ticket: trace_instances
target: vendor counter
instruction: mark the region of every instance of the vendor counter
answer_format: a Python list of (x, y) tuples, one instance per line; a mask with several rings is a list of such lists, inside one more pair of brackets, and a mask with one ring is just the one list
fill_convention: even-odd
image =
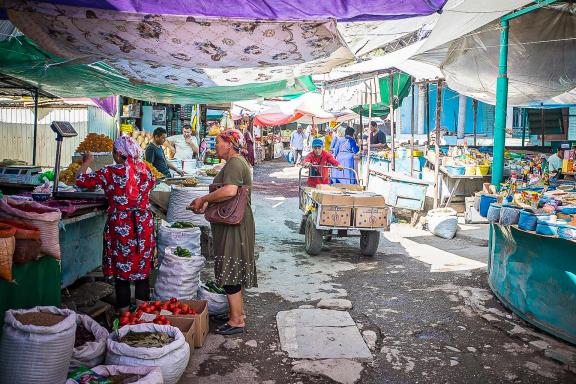
[(559, 238), (550, 237), (520, 230), (515, 226), (505, 226), (498, 224), (491, 224), (490, 229), (488, 279), (491, 289), (502, 302), (524, 320), (543, 330), (576, 345), (576, 242)]

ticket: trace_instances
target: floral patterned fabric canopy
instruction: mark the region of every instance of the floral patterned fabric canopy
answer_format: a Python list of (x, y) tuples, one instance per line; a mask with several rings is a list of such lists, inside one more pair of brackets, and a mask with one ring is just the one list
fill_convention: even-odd
[(103, 61), (115, 68), (132, 81), (153, 84), (168, 84), (191, 87), (237, 85), (288, 79), (315, 73), (326, 73), (336, 66), (348, 62), (354, 58), (338, 31), (334, 20), (296, 22), (288, 21), (261, 21), (220, 18), (199, 18), (175, 15), (141, 14), (15, 0), (9, 2), (8, 14), (12, 22), (24, 33), (49, 52), (60, 57), (90, 62)]

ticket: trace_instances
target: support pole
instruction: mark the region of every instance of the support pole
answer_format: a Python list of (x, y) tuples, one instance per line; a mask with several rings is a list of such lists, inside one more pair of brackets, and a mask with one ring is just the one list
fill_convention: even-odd
[(459, 102), (457, 130), (457, 138), (460, 139), (464, 139), (465, 135), (466, 119), (466, 108), (467, 100), (466, 96), (462, 95), (459, 95)]
[(429, 82), (426, 82), (425, 87), (425, 125), (428, 145), (430, 145), (430, 110), (429, 89)]
[(544, 147), (545, 143), (544, 144), (545, 139), (545, 135), (544, 118), (544, 108), (541, 108), (541, 146)]
[(35, 88), (34, 95), (34, 117), (33, 138), (33, 142), (32, 163), (34, 165), (36, 165), (37, 159), (37, 141), (38, 119), (38, 103), (39, 93), (38, 88)]
[(418, 91), (417, 112), (417, 134), (421, 135), (425, 133), (425, 118), (426, 96), (425, 91), (426, 93), (426, 88), (424, 84), (418, 84)]
[(473, 114), (473, 145), (477, 147), (477, 117), (478, 101), (474, 98), (472, 102)]
[[(370, 79), (370, 83), (369, 90), (370, 94), (368, 99), (369, 103), (368, 118), (369, 118), (367, 134), (368, 138), (367, 144), (366, 165), (366, 171), (364, 176), (365, 186), (368, 186), (370, 167), (371, 149), (370, 130), (370, 126), (372, 119), (372, 110), (373, 96), (372, 79)], [(362, 142), (364, 134), (362, 126), (361, 136)]]
[(492, 184), (498, 188), (503, 179), (504, 163), (505, 141), (505, 129), (507, 109), (508, 87), (507, 66), (508, 48), (509, 26), (509, 21), (503, 19), (501, 22), (500, 45), (499, 66), (499, 74), (497, 79), (496, 96), (496, 111), (495, 116), (494, 139), (493, 155)]
[(527, 124), (527, 114), (525, 110), (521, 109), (522, 123), (522, 142), (521, 146), (524, 147), (525, 147), (525, 140)]
[(438, 80), (437, 85), (437, 101), (436, 105), (435, 128), (435, 165), (434, 174), (435, 178), (434, 181), (434, 208), (438, 208), (440, 201), (439, 178), (440, 156), (440, 150), (439, 146), (440, 136), (440, 126), (442, 103), (442, 87), (443, 85), (442, 80)]
[(389, 76), (389, 113), (391, 129), (391, 157), (392, 155), (391, 164), (391, 171), (395, 172), (395, 136), (394, 101), (393, 84), (395, 72), (391, 72)]
[(410, 159), (411, 163), (410, 164), (410, 176), (413, 177), (414, 165), (414, 159), (413, 154), (414, 150), (415, 118), (415, 93), (414, 95), (415, 90), (414, 77), (412, 80), (411, 93), (412, 93), (411, 102), (411, 133), (410, 152), (411, 150)]

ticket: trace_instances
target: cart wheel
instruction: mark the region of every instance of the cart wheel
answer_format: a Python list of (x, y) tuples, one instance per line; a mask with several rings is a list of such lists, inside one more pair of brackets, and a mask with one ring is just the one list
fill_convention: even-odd
[(307, 219), (308, 215), (303, 215), (301, 221), (299, 229), (299, 234), (301, 235), (305, 235), (306, 233), (306, 227)]
[(322, 231), (317, 229), (313, 220), (312, 217), (308, 217), (306, 222), (305, 241), (305, 248), (306, 252), (310, 255), (317, 255), (321, 252), (322, 246), (322, 242), (323, 236)]
[(374, 256), (377, 251), (379, 243), (380, 237), (380, 231), (361, 231), (360, 243), (360, 247), (362, 255), (367, 256)]

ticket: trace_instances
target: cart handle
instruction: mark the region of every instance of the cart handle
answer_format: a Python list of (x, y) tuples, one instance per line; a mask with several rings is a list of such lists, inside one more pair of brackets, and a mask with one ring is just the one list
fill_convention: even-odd
[[(308, 169), (312, 167), (322, 168), (335, 169), (340, 169), (337, 167), (332, 166), (316, 165), (311, 165), (307, 167), (301, 167), (299, 170), (299, 180), (298, 184), (299, 190), (299, 205), (301, 208), (302, 204), (302, 172), (304, 169)], [(360, 181), (358, 177), (358, 175), (355, 169), (346, 167), (342, 167), (341, 170), (349, 170), (353, 172), (354, 176), (354, 178), (351, 177), (347, 178), (343, 177), (342, 179), (349, 180), (355, 180), (356, 184), (360, 185)], [(306, 176), (309, 177), (323, 177), (321, 176)]]

